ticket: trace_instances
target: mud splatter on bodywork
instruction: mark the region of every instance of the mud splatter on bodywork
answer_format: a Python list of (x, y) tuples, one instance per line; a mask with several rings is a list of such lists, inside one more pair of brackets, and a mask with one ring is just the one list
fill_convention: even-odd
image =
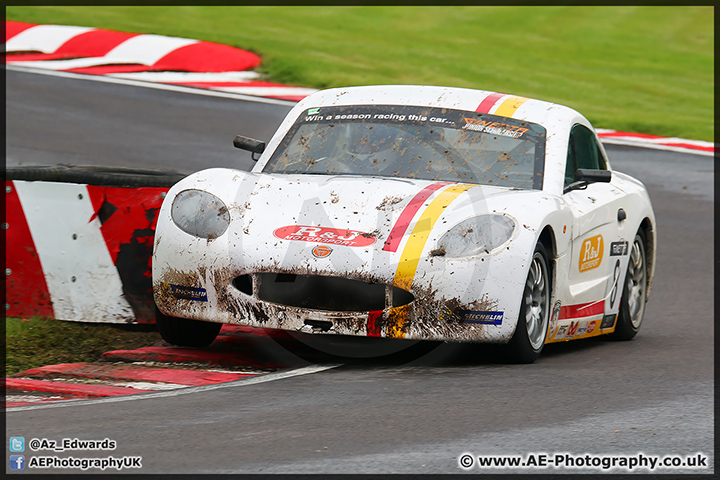
[(391, 209), (397, 204), (403, 201), (403, 198), (396, 196), (386, 196), (380, 204), (375, 208), (378, 210), (382, 210)]
[[(446, 340), (458, 342), (469, 341), (497, 341), (490, 333), (498, 328), (493, 325), (482, 325), (465, 322), (464, 311), (491, 311), (497, 309), (498, 301), (485, 298), (477, 301), (463, 304), (458, 298), (443, 299), (435, 289), (413, 289), (414, 300), (405, 306), (388, 307), (378, 312), (334, 311), (300, 308), (272, 303), (241, 292), (231, 284), (237, 273), (225, 268), (214, 270), (201, 269), (195, 272), (181, 272), (171, 269), (164, 271), (155, 285), (156, 301), (160, 309), (179, 316), (260, 327), (313, 332), (305, 320), (317, 320), (330, 322), (333, 326), (326, 331), (315, 330), (314, 333), (387, 337), (413, 339)], [(208, 293), (208, 303), (176, 298), (161, 285), (164, 283), (206, 288)], [(318, 275), (326, 272), (311, 268), (300, 268), (284, 270), (270, 268), (266, 271), (252, 273), (279, 273), (289, 275)], [(358, 281), (378, 283), (383, 281), (368, 274), (356, 273), (347, 277)]]

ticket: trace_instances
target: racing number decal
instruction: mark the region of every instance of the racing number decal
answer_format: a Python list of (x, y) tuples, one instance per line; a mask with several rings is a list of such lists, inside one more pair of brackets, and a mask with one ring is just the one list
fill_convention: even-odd
[(617, 294), (619, 280), (620, 272), (620, 260), (617, 260), (614, 268), (613, 277), (613, 285), (612, 290), (610, 296), (610, 308), (613, 310)]
[(624, 273), (627, 269), (628, 257), (628, 242), (624, 240), (621, 240), (610, 243), (609, 253), (610, 261), (614, 258), (616, 259), (613, 269), (612, 278), (608, 277), (608, 281), (606, 289), (605, 315), (613, 315), (617, 313), (619, 309), (619, 304), (618, 300), (624, 283)]

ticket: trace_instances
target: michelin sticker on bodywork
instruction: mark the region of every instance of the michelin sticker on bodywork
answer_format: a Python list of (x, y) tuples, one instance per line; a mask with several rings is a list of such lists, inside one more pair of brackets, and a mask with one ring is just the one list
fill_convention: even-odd
[(207, 302), (208, 300), (206, 289), (184, 286), (163, 282), (162, 287), (165, 291), (170, 293), (178, 299)]
[(504, 312), (500, 311), (468, 311), (466, 310), (462, 312), (465, 322), (472, 323), (480, 324), (497, 325), (501, 325), (502, 323)]

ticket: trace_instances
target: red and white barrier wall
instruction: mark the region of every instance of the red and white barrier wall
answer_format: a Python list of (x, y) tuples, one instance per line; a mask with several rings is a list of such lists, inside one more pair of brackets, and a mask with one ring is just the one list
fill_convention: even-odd
[(250, 70), (259, 66), (262, 60), (256, 54), (230, 46), (209, 42), (166, 36), (128, 33), (84, 27), (57, 25), (39, 25), (6, 20), (6, 64), (31, 68), (104, 76), (133, 80), (186, 86), (226, 92), (287, 100), (298, 101), (316, 90), (261, 81), (258, 74)]
[(714, 143), (705, 141), (691, 140), (673, 137), (664, 137), (652, 135), (618, 131), (606, 129), (596, 129), (598, 135), (603, 143), (610, 144), (623, 145), (674, 151), (713, 156), (715, 148)]
[(6, 216), (3, 226), (6, 236), (6, 315), (16, 317), (35, 315), (74, 321), (122, 323), (154, 323), (150, 262), (157, 215), (167, 187), (112, 187), (41, 181), (6, 181)]

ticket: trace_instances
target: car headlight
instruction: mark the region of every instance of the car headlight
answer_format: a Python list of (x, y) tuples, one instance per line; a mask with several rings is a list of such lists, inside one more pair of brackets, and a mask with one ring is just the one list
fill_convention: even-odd
[(473, 217), (465, 220), (450, 228), (439, 240), (434, 251), (439, 255), (443, 255), (450, 258), (457, 258), (474, 256), (483, 253), (487, 253), (502, 245), (510, 239), (515, 227), (514, 220), (504, 215), (490, 214)]
[(180, 192), (173, 200), (171, 211), (171, 216), (175, 224), (182, 230), (188, 234), (202, 238), (213, 239), (222, 235), (228, 228), (230, 220), (228, 209), (221, 199), (205, 191), (191, 189)]

